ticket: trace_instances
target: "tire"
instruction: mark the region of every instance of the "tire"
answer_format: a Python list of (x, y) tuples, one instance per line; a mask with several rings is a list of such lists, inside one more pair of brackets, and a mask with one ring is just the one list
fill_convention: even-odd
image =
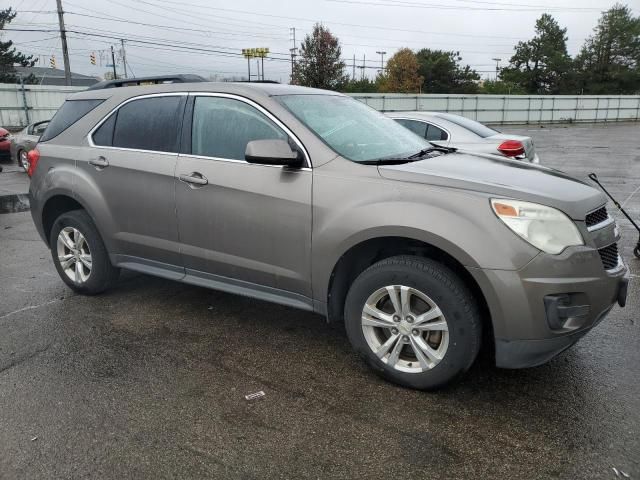
[[(74, 210), (60, 215), (54, 223), (51, 231), (49, 243), (54, 264), (61, 278), (71, 289), (80, 294), (93, 295), (103, 292), (117, 281), (120, 271), (112, 265), (103, 241), (90, 216), (83, 210)], [(67, 261), (67, 265), (63, 265), (62, 260)]]
[(17, 154), (17, 162), (20, 167), (26, 172), (28, 171), (29, 165), (28, 161), (26, 156), (27, 154), (26, 150), (19, 150)]
[[(479, 352), (482, 335), (482, 324), (479, 309), (470, 291), (462, 280), (449, 267), (430, 259), (412, 256), (396, 256), (378, 262), (361, 273), (352, 284), (346, 298), (345, 309), (345, 324), (348, 337), (355, 350), (373, 370), (387, 380), (406, 387), (424, 390), (436, 389), (450, 383), (470, 368)], [(408, 298), (409, 309), (403, 307), (402, 298)], [(377, 356), (373, 349), (378, 347), (382, 357)], [(384, 346), (393, 345), (384, 355)], [(392, 294), (399, 304), (392, 301)], [(397, 316), (403, 316), (399, 322)]]

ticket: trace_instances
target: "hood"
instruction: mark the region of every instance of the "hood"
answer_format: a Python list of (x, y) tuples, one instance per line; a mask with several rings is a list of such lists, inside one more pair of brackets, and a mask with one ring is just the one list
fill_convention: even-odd
[(457, 153), (453, 153), (404, 164), (379, 166), (380, 175), (391, 180), (440, 186), (484, 192), (496, 197), (511, 198), (539, 203), (560, 209), (575, 220), (584, 220), (587, 213), (596, 209), (606, 203), (606, 197), (593, 187), (562, 172), (542, 166), (495, 156), (480, 156)]

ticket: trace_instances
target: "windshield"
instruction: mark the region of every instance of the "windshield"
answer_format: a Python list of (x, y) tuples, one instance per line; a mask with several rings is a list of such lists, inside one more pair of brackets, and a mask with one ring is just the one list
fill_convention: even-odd
[(388, 158), (404, 158), (426, 148), (432, 147), (429, 143), (393, 120), (351, 97), (332, 95), (285, 95), (276, 97), (286, 107), (306, 126), (331, 148), (343, 157), (356, 162), (362, 162)]

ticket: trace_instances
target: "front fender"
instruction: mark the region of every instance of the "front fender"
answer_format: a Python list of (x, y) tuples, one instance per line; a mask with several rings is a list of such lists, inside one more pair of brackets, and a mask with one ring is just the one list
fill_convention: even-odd
[(334, 175), (325, 170), (314, 178), (313, 255), (312, 273), (314, 298), (318, 301), (326, 301), (331, 274), (339, 259), (350, 249), (367, 240), (384, 237), (402, 237), (426, 243), (442, 250), (470, 269), (485, 268), (511, 270), (518, 270), (537, 255), (538, 251), (508, 230), (491, 211), (488, 194), (438, 186), (409, 183), (385, 179), (377, 175)]

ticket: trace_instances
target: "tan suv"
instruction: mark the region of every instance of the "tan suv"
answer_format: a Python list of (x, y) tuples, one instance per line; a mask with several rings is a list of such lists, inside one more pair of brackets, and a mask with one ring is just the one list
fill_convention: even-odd
[(485, 338), (499, 367), (517, 368), (541, 364), (571, 345), (605, 317), (615, 302), (625, 305), (627, 270), (617, 251), (618, 229), (606, 210), (604, 196), (589, 185), (554, 170), (513, 160), (463, 154), (436, 146), (354, 99), (332, 92), (282, 85), (192, 83), (92, 90), (72, 95), (56, 114), (30, 158), (32, 216), (43, 239), (50, 247), (55, 265), (63, 281), (78, 293), (97, 294), (113, 283), (124, 268), (317, 312), (332, 321), (343, 321), (355, 350), (382, 376), (405, 386), (427, 389), (441, 386), (468, 370)]

